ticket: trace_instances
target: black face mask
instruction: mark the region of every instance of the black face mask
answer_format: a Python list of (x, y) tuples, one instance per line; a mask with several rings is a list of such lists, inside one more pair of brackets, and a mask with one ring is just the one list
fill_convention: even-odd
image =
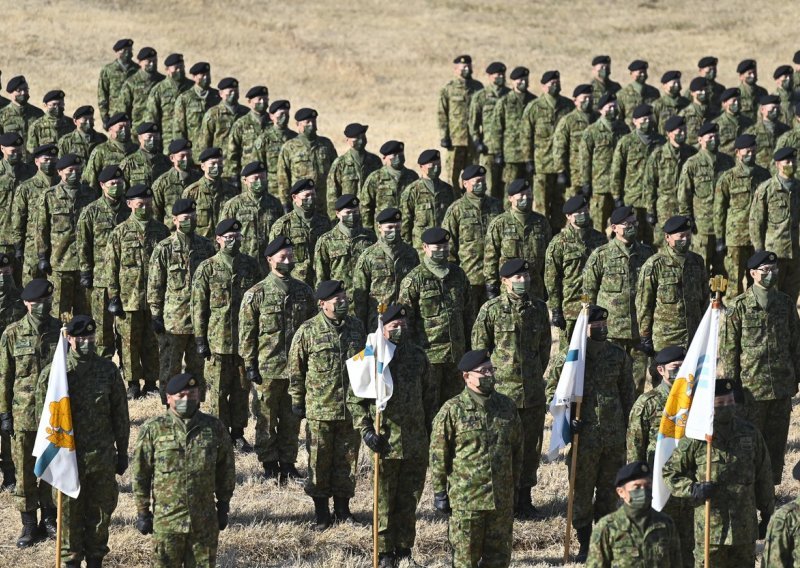
[(590, 340), (601, 342), (606, 340), (608, 336), (608, 330), (607, 326), (600, 327), (590, 328)]

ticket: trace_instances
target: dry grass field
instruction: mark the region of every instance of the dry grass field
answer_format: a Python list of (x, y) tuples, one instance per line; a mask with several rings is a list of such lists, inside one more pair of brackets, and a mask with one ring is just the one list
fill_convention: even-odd
[[(773, 90), (772, 72), (778, 64), (790, 63), (798, 44), (794, 40), (800, 5), (789, 2), (729, 2), (579, 0), (551, 3), (516, 0), (409, 0), (396, 4), (374, 1), (260, 2), (253, 0), (159, 2), (151, 0), (35, 0), (16, 2), (0, 0), (3, 84), (14, 75), (25, 74), (31, 86), (32, 102), (38, 105), (45, 90), (65, 89), (68, 114), (80, 104), (96, 104), (96, 84), (99, 68), (113, 57), (111, 46), (119, 37), (134, 37), (135, 50), (149, 44), (158, 50), (160, 63), (169, 52), (183, 52), (188, 66), (201, 59), (212, 63), (213, 83), (228, 75), (239, 78), (243, 91), (255, 84), (268, 84), (272, 99), (289, 98), (295, 107), (312, 106), (320, 111), (320, 131), (342, 150), (344, 125), (355, 120), (370, 125), (370, 148), (374, 151), (385, 139), (396, 138), (406, 141), (409, 164), (415, 164), (419, 152), (438, 143), (435, 114), (438, 89), (452, 77), (450, 62), (457, 53), (472, 53), (478, 80), (489, 62), (500, 58), (510, 67), (523, 64), (532, 70), (532, 90), (536, 90), (541, 72), (560, 68), (565, 94), (589, 78), (589, 62), (594, 54), (611, 53), (614, 63), (613, 79), (627, 84), (627, 63), (636, 57), (650, 60), (652, 84), (668, 69), (681, 69), (688, 85), (699, 57), (712, 53), (720, 58), (719, 80), (728, 86), (736, 83), (735, 66), (742, 58), (756, 57), (761, 65), (761, 84)], [(280, 488), (260, 478), (260, 465), (253, 455), (237, 456), (237, 487), (232, 504), (230, 527), (221, 535), (219, 565), (226, 567), (369, 567), (372, 529), (334, 528), (318, 536), (309, 529), (313, 505), (299, 487)], [(535, 501), (549, 518), (515, 525), (513, 566), (560, 565), (566, 506), (566, 469), (562, 461), (541, 467)], [(135, 514), (129, 475), (122, 476), (120, 502), (112, 521), (109, 566), (146, 567), (151, 542), (133, 529)], [(21, 552), (14, 547), (20, 520), (8, 493), (0, 495), (0, 565), (24, 568), (51, 565), (52, 543)], [(416, 558), (429, 566), (447, 566), (446, 523), (434, 513), (429, 487), (420, 506)], [(372, 516), (368, 458), (363, 454), (354, 512), (365, 522)], [(132, 444), (144, 419), (162, 411), (155, 399), (132, 403)], [(793, 465), (799, 457), (800, 430), (795, 412), (786, 462)], [(798, 488), (786, 472), (778, 493), (781, 503), (793, 498)], [(301, 448), (300, 469), (305, 467), (305, 452)], [(252, 424), (246, 435), (252, 441)]]

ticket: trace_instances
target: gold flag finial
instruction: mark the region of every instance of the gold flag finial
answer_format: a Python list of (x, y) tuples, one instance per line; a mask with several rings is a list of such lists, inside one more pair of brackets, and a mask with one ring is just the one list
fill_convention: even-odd
[(712, 277), (709, 281), (709, 285), (712, 292), (719, 293), (720, 295), (724, 294), (727, 288), (729, 281), (723, 275), (717, 275)]

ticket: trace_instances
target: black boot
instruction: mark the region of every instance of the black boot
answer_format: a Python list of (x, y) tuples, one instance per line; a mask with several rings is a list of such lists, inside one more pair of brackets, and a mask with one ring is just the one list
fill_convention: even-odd
[(327, 529), (331, 526), (331, 516), (329, 507), (328, 498), (313, 498), (315, 509), (315, 529), (319, 531), (323, 531)]
[(247, 453), (252, 452), (253, 448), (247, 441), (244, 437), (244, 428), (231, 428), (231, 432), (230, 434), (232, 441), (234, 449), (240, 452)]
[(272, 461), (268, 462), (263, 462), (264, 473), (266, 480), (276, 479), (279, 477), (280, 469), (277, 461)]
[(378, 562), (378, 568), (395, 568), (395, 558), (393, 554), (389, 553), (379, 553)]
[(345, 523), (360, 526), (360, 523), (358, 523), (351, 513), (349, 507), (350, 497), (339, 497), (333, 496), (334, 508), (333, 518), (335, 523)]
[(40, 530), (42, 534), (47, 536), (48, 539), (54, 540), (57, 535), (57, 510), (54, 508), (42, 508), (42, 517), (40, 525)]
[(13, 467), (3, 469), (3, 481), (0, 490), (9, 492), (13, 493), (15, 490), (16, 480), (15, 471)]
[(534, 506), (532, 502), (531, 491), (531, 487), (520, 487), (514, 512), (515, 519), (528, 520), (540, 518), (539, 511)]
[(578, 541), (580, 546), (579, 551), (575, 559), (575, 563), (585, 563), (588, 556), (590, 540), (592, 532), (592, 524), (576, 529)]
[(140, 386), (137, 381), (137, 383), (129, 383), (127, 390), (127, 400), (133, 400), (141, 398), (141, 391)]
[(411, 548), (397, 548), (395, 552), (396, 563), (399, 568), (424, 568), (424, 565), (417, 563), (412, 557), (412, 552)]
[(101, 558), (86, 558), (86, 568), (102, 568), (103, 563), (103, 559)]
[(152, 395), (160, 394), (159, 388), (155, 382), (145, 382), (144, 387), (141, 392), (141, 397)]
[(37, 515), (35, 510), (30, 512), (22, 512), (21, 516), (23, 528), (19, 538), (16, 543), (18, 548), (26, 548), (31, 546), (35, 543), (37, 530)]
[(293, 463), (280, 462), (280, 483), (285, 485), (288, 481), (292, 481), (296, 483), (303, 484), (305, 479), (298, 471)]

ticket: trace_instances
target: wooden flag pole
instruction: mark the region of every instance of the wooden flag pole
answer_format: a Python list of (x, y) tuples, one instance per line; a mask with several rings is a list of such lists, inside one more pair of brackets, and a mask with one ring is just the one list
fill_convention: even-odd
[[(378, 568), (379, 558), (378, 544), (379, 534), (379, 483), (380, 461), (380, 454), (376, 452), (374, 456), (373, 500), (373, 568)], [(378, 399), (376, 399), (375, 433), (379, 436), (381, 431), (381, 413)], [(383, 382), (378, 376), (377, 361), (377, 351), (374, 355), (376, 395), (378, 395), (378, 389), (382, 390)], [(386, 310), (387, 306), (383, 303), (379, 303), (378, 310), (379, 318)], [(377, 397), (382, 401), (382, 396)], [(377, 336), (375, 342), (377, 347)]]
[(57, 489), (57, 522), (56, 545), (56, 559), (55, 568), (61, 568), (61, 546), (62, 524), (62, 492)]

